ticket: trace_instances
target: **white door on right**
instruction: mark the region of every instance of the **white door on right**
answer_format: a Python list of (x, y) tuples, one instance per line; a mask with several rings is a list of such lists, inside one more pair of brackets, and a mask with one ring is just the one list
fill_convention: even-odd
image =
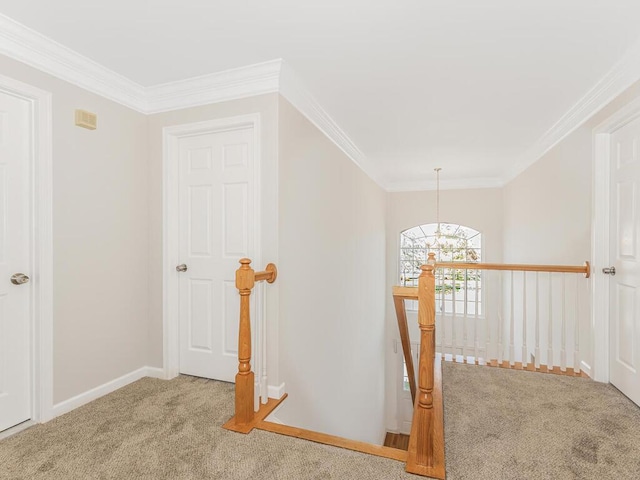
[(610, 218), (610, 252), (611, 266), (615, 267), (615, 275), (610, 276), (610, 382), (635, 403), (640, 405), (640, 257), (638, 249), (638, 238), (640, 231), (640, 118), (612, 133), (610, 141), (611, 177)]

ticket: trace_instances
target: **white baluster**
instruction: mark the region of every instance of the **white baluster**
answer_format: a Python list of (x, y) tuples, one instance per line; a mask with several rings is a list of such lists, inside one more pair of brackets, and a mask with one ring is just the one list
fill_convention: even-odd
[(443, 359), (447, 348), (448, 342), (446, 334), (446, 329), (444, 326), (446, 315), (446, 305), (445, 301), (446, 291), (446, 283), (445, 281), (446, 273), (445, 269), (441, 269), (442, 278), (441, 279), (441, 313), (443, 320), (443, 334), (444, 332), (443, 341)]
[(467, 304), (468, 300), (468, 270), (464, 269), (464, 293), (463, 297), (464, 299), (462, 325), (462, 332), (463, 340), (462, 351), (463, 363), (467, 363), (467, 358), (466, 354), (468, 339), (467, 323), (468, 315), (468, 308)]
[(525, 369), (528, 363), (527, 354), (527, 304), (526, 300), (527, 296), (527, 286), (526, 277), (527, 279), (526, 271), (523, 271), (523, 307), (522, 346), (522, 365)]
[(560, 366), (562, 372), (566, 371), (566, 300), (566, 291), (565, 284), (566, 274), (561, 274), (562, 282), (562, 297), (561, 320), (561, 339)]
[[(485, 302), (483, 304), (483, 310), (485, 317), (485, 328), (486, 332), (485, 345), (485, 354), (484, 356), (485, 364), (489, 364), (491, 360), (491, 353), (490, 355), (491, 347), (491, 312), (489, 308), (489, 294), (484, 295)], [(483, 281), (484, 279), (483, 288), (489, 285), (489, 270), (484, 274)], [(490, 292), (486, 288), (485, 291)]]
[(514, 280), (513, 271), (510, 271), (510, 321), (509, 344), (509, 362), (512, 367), (514, 365), (515, 357), (515, 350), (514, 345), (515, 333), (514, 302)]
[(552, 308), (552, 274), (553, 273), (549, 272), (549, 284), (548, 288), (549, 304), (548, 332), (547, 359), (547, 367), (550, 371), (553, 367), (554, 360), (553, 357), (553, 324), (552, 319), (553, 315)]
[(499, 289), (498, 316), (498, 333), (497, 331), (498, 339), (498, 354), (497, 358), (499, 366), (500, 364), (501, 366), (504, 358), (503, 341), (503, 311), (504, 307), (503, 302), (503, 273), (498, 271), (499, 281)]
[(539, 274), (537, 271), (535, 274), (536, 285), (535, 283), (536, 310), (535, 325), (535, 364), (536, 370), (540, 365), (540, 329), (539, 306)]
[(452, 288), (452, 344), (453, 362), (457, 362), (457, 357), (456, 324), (456, 279), (455, 270), (451, 268)]
[(479, 364), (479, 351), (478, 330), (480, 318), (479, 309), (479, 299), (480, 293), (478, 289), (478, 275), (482, 275), (479, 271), (475, 271), (474, 276), (474, 280), (475, 286), (474, 292), (475, 296), (474, 301), (474, 311), (475, 315), (474, 320), (474, 356), (475, 364)]
[(579, 275), (575, 275), (576, 280), (575, 301), (574, 339), (574, 360), (573, 365), (575, 373), (580, 373), (581, 369), (580, 364), (580, 356), (579, 352), (580, 338), (580, 332), (579, 323), (580, 317), (579, 313), (580, 309), (579, 296), (579, 291), (580, 279)]

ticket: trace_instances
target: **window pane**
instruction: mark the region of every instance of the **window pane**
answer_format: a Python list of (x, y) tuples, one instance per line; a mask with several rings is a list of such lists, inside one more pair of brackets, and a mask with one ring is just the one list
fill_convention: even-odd
[[(403, 286), (417, 286), (421, 271), (420, 266), (427, 262), (429, 252), (435, 253), (437, 262), (481, 262), (482, 244), (481, 233), (469, 227), (456, 224), (441, 223), (438, 230), (438, 224), (432, 223), (414, 227), (401, 233), (400, 252), (400, 281)], [(436, 269), (436, 308), (438, 313), (454, 313), (454, 296), (455, 298), (455, 314), (464, 314), (466, 305), (467, 314), (480, 314), (482, 299), (482, 272), (478, 270), (468, 270)], [(407, 302), (407, 309), (417, 309), (417, 302)]]

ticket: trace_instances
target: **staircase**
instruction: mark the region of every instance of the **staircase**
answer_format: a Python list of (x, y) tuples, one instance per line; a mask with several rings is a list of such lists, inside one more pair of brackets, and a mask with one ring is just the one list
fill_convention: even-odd
[[(393, 298), (414, 407), (411, 429), (406, 450), (394, 447), (401, 440), (388, 435), (385, 447), (271, 422), (265, 420), (286, 398), (271, 399), (254, 410), (254, 375), (251, 369), (251, 349), (250, 296), (255, 283), (260, 281), (275, 282), (278, 269), (271, 263), (263, 272), (256, 272), (251, 268), (249, 259), (240, 260), (241, 265), (236, 274), (236, 284), (241, 298), (238, 359), (239, 366), (236, 378), (235, 415), (224, 425), (226, 429), (245, 434), (257, 429), (357, 451), (405, 462), (407, 472), (438, 479), (445, 479), (444, 411), (442, 389), (442, 361), (452, 361), (568, 375), (581, 375), (579, 349), (580, 304), (579, 299), (580, 283), (576, 281), (576, 289), (568, 289), (565, 277), (561, 276), (559, 295), (554, 296), (553, 275), (583, 275), (588, 278), (590, 273), (589, 263), (584, 266), (517, 265), (468, 263), (436, 263), (434, 254), (429, 252), (427, 264), (422, 265), (417, 286), (398, 286), (393, 288)], [(496, 311), (489, 313), (476, 307), (471, 314), (466, 308), (466, 290), (457, 285), (458, 279), (469, 278), (454, 272), (466, 270), (508, 272), (508, 282), (500, 281), (494, 296), (498, 301), (486, 301)], [(417, 302), (418, 325), (420, 330), (420, 351), (417, 375), (411, 352), (411, 346), (405, 301)], [(438, 307), (446, 292), (453, 294), (453, 313)], [(464, 312), (456, 312), (455, 294), (465, 291)], [(540, 287), (539, 273), (548, 274), (547, 290)], [(439, 288), (436, 284), (436, 269), (449, 270), (455, 273), (437, 275), (441, 280)], [(514, 272), (522, 272), (520, 288), (514, 278)], [(534, 272), (535, 280), (527, 285), (527, 272)], [(549, 294), (547, 300), (541, 299), (543, 290)], [(540, 315), (544, 306), (547, 316)], [(442, 292), (437, 303), (437, 291)], [(477, 328), (483, 321), (484, 329)], [(447, 338), (447, 322), (450, 334)], [(437, 328), (443, 331), (437, 336)]]

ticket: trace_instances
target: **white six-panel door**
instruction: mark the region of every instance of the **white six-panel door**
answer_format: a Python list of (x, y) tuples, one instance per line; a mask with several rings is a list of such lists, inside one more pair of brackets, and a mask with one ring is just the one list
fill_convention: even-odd
[(617, 274), (610, 277), (610, 382), (640, 406), (640, 253), (638, 249), (638, 237), (640, 233), (640, 118), (612, 133), (610, 144), (611, 173), (610, 232), (610, 258)]
[(30, 371), (30, 348), (31, 318), (30, 311), (32, 283), (14, 285), (10, 279), (16, 272), (29, 275), (31, 268), (29, 250), (30, 240), (30, 144), (31, 118), (29, 102), (5, 93), (0, 93), (0, 431), (4, 430), (30, 419), (31, 412)]
[(179, 273), (179, 330), (180, 344), (179, 361), (181, 373), (227, 381), (234, 381), (238, 363), (237, 357), (239, 297), (235, 284), (235, 270), (239, 267), (238, 259), (245, 257), (251, 258), (255, 251), (254, 238), (254, 181), (253, 128), (240, 129), (179, 138), (179, 263), (186, 265), (186, 271)]

